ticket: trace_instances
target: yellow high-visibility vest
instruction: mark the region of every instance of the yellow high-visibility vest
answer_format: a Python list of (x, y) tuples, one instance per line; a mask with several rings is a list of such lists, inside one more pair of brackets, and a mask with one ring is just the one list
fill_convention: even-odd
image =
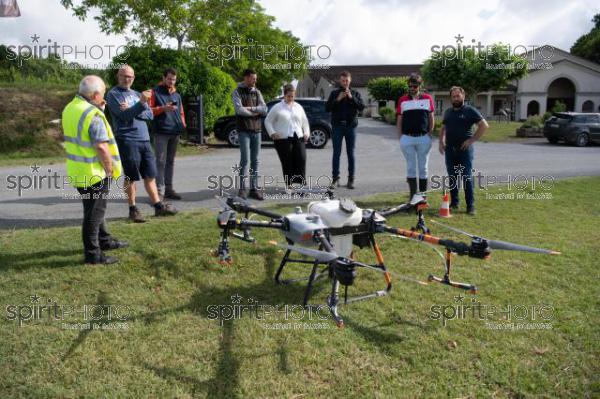
[(113, 163), (113, 178), (118, 179), (122, 173), (122, 167), (118, 149), (112, 130), (103, 112), (80, 96), (76, 96), (63, 110), (62, 121), (67, 157), (67, 175), (71, 184), (75, 187), (88, 187), (98, 183), (106, 178), (106, 174), (89, 134), (89, 128), (93, 118), (98, 115), (104, 122), (108, 135), (109, 140), (108, 144)]

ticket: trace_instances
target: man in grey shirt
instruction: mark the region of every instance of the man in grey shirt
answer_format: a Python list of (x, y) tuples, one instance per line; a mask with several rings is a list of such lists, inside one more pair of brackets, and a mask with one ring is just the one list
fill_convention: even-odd
[(267, 107), (261, 93), (256, 87), (257, 73), (251, 69), (246, 69), (243, 74), (244, 79), (232, 93), (232, 98), (236, 115), (236, 126), (238, 133), (240, 148), (240, 189), (238, 195), (243, 198), (247, 198), (248, 195), (246, 191), (245, 181), (248, 163), (250, 157), (250, 190), (249, 197), (259, 200), (265, 199), (258, 188), (258, 168), (261, 143), (262, 125), (262, 119), (267, 113)]

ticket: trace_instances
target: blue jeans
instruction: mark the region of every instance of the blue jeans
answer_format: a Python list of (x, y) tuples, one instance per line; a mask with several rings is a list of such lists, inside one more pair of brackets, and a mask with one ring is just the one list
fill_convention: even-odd
[(345, 137), (346, 143), (346, 151), (348, 159), (348, 177), (355, 177), (355, 164), (354, 151), (356, 140), (356, 127), (349, 125), (334, 125), (332, 129), (333, 154), (332, 165), (332, 178), (340, 178), (340, 160), (342, 148), (342, 143)]
[(174, 162), (180, 135), (174, 134), (163, 134), (157, 133), (154, 138), (157, 173), (156, 181), (158, 192), (161, 196), (166, 191), (173, 191)]
[(238, 135), (240, 147), (240, 188), (245, 190), (245, 180), (248, 169), (248, 161), (250, 158), (250, 188), (253, 190), (257, 189), (259, 157), (261, 145), (261, 132), (257, 132), (239, 131)]
[(459, 145), (447, 145), (445, 152), (445, 161), (448, 175), (450, 178), (451, 191), (450, 189), (451, 205), (459, 205), (459, 181), (463, 185), (465, 193), (465, 199), (467, 208), (472, 208), (474, 204), (474, 191), (473, 186), (472, 167), (474, 152), (474, 146), (470, 145), (467, 150), (461, 150)]
[(417, 166), (418, 168), (418, 179), (427, 179), (428, 175), (428, 159), (432, 144), (432, 139), (428, 134), (421, 136), (411, 136), (403, 134), (400, 140), (400, 146), (407, 163), (407, 178), (417, 178)]

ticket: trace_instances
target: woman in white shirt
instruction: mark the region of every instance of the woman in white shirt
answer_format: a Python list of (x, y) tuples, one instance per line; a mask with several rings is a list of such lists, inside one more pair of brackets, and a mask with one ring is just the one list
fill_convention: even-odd
[(282, 166), (282, 169), (287, 188), (294, 185), (294, 188), (299, 188), (304, 186), (306, 182), (306, 153), (305, 144), (309, 138), (310, 130), (309, 123), (304, 110), (301, 105), (294, 101), (295, 95), (295, 87), (289, 84), (284, 87), (284, 99), (279, 103), (272, 107), (265, 120), (265, 127), (270, 137), (272, 138)]

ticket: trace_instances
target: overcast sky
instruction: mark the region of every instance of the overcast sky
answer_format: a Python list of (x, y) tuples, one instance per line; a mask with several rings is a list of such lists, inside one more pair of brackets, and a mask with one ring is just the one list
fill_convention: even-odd
[[(447, 1), (422, 0), (418, 2), (397, 0), (260, 0), (267, 13), (276, 17), (276, 27), (290, 31), (307, 45), (330, 46), (332, 53), (325, 63), (332, 64), (395, 64), (420, 63), (431, 55), (431, 45), (453, 45), (457, 34), (464, 36), (463, 43), (469, 43), (474, 40), (484, 45), (499, 42), (525, 46), (549, 44), (568, 51), (576, 38), (592, 29), (592, 16), (600, 11), (597, 1), (586, 0), (566, 1), (562, 0), (534, 1), (527, 0)], [(106, 56), (109, 50), (107, 46), (118, 46), (127, 43), (123, 36), (107, 36), (99, 32), (97, 23), (92, 19), (82, 22), (61, 6), (58, 0), (17, 0), (22, 14), (21, 18), (0, 18), (0, 43), (31, 46), (33, 34), (39, 36), (38, 45), (56, 41), (60, 45), (83, 47), (101, 46)], [(88, 52), (88, 59), (93, 61), (100, 54), (100, 48), (96, 47), (91, 57)]]

